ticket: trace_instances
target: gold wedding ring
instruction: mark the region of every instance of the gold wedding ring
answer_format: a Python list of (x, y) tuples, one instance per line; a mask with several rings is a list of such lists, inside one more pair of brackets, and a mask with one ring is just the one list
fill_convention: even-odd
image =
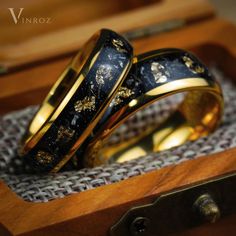
[[(100, 123), (96, 134), (90, 142), (84, 155), (85, 165), (91, 167), (103, 164), (115, 162), (123, 162), (147, 155), (151, 152), (157, 152), (181, 145), (187, 141), (194, 140), (207, 135), (214, 131), (220, 123), (223, 111), (223, 97), (220, 85), (215, 80), (210, 74), (207, 68), (193, 55), (185, 51), (177, 49), (163, 49), (144, 54), (134, 58), (133, 66), (118, 92), (125, 88), (130, 91), (130, 97), (125, 99), (122, 105), (119, 104), (118, 108), (113, 104), (109, 111), (106, 112), (105, 116)], [(129, 140), (124, 142), (112, 145), (106, 145), (112, 133), (131, 116), (136, 112), (154, 102), (177, 93), (183, 92), (187, 93), (185, 98), (172, 115), (160, 125), (145, 130), (141, 135), (135, 136)], [(132, 93), (135, 89), (134, 87), (127, 88), (127, 80), (133, 76), (141, 82), (140, 88), (144, 90), (138, 94)]]
[(78, 54), (72, 61), (52, 88), (36, 114), (30, 123), (22, 142), (22, 148), (20, 152), (36, 171), (42, 172), (47, 171), (57, 172), (75, 153), (91, 133), (115, 95), (119, 87), (126, 76), (132, 64), (132, 48), (128, 42), (121, 36), (110, 30), (104, 29), (98, 32), (89, 40)]

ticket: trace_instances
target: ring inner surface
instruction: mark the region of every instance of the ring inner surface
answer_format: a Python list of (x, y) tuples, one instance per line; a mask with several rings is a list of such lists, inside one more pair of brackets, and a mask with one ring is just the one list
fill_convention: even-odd
[(106, 145), (109, 141), (109, 136), (104, 139), (97, 155), (97, 165), (104, 163), (123, 162), (138, 158), (139, 157), (144, 156), (151, 152), (156, 152), (165, 150), (182, 144), (187, 141), (191, 141), (207, 135), (213, 131), (218, 125), (221, 119), (223, 107), (222, 99), (220, 91), (218, 92), (212, 88), (203, 88), (195, 89), (194, 88), (187, 92), (183, 100), (176, 110), (172, 112), (170, 116), (160, 124), (146, 128), (143, 132), (123, 142), (112, 145)]
[(50, 90), (36, 114), (31, 122), (28, 127), (27, 132), (24, 137), (22, 143), (23, 144), (22, 153), (27, 152), (27, 150), (35, 146), (35, 145), (50, 126), (53, 122), (52, 117), (56, 113), (61, 113), (57, 109), (62, 110), (64, 106), (68, 103), (69, 99), (68, 94), (77, 80), (80, 73), (85, 64), (94, 48), (99, 37), (99, 32), (98, 34), (93, 35), (73, 59)]

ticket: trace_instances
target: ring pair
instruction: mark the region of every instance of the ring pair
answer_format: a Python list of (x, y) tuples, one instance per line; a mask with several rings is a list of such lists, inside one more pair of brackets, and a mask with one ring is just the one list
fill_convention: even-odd
[[(177, 49), (163, 49), (150, 52), (134, 57), (132, 47), (126, 39), (111, 30), (102, 29), (91, 37), (67, 67), (50, 91), (29, 125), (22, 142), (21, 153), (36, 171), (47, 172), (57, 172), (77, 153), (77, 161), (80, 166), (94, 166), (110, 162), (120, 162), (136, 158), (151, 151), (161, 151), (182, 144), (188, 140), (194, 140), (210, 133), (219, 125), (223, 110), (223, 98), (220, 86), (210, 74), (207, 68), (193, 55), (185, 51)], [(114, 131), (118, 127), (133, 114), (142, 108), (162, 98), (181, 92), (186, 92), (185, 98), (174, 112), (165, 122), (157, 127), (151, 127), (141, 134), (128, 141), (111, 146), (106, 145), (108, 138)]]

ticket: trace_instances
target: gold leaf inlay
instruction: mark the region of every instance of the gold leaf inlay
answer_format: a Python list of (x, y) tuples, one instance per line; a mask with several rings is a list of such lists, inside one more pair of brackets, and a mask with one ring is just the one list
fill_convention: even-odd
[(192, 72), (196, 74), (197, 73), (204, 73), (205, 69), (201, 66), (196, 64), (192, 59), (187, 56), (183, 56), (183, 58), (182, 58), (185, 64)]
[(123, 53), (123, 52), (127, 52), (126, 48), (125, 50), (124, 48), (124, 44), (121, 40), (117, 39), (113, 39), (112, 42), (113, 45), (115, 46), (116, 50)]
[(46, 165), (44, 164), (50, 164), (53, 160), (54, 159), (53, 155), (52, 155), (47, 152), (40, 150), (39, 150), (36, 155), (36, 159), (38, 162), (39, 163)]
[(151, 66), (151, 70), (154, 77), (156, 83), (162, 83), (166, 82), (168, 78), (166, 77), (169, 76), (169, 73), (164, 66), (157, 62), (152, 62)]
[(110, 106), (119, 105), (123, 100), (124, 99), (129, 97), (135, 93), (132, 90), (125, 87), (120, 87), (115, 97), (112, 101), (110, 105)]
[(64, 126), (60, 126), (58, 130), (57, 137), (56, 141), (64, 140), (66, 139), (67, 141), (70, 140), (73, 136), (75, 132), (75, 131), (69, 128), (65, 128)]
[(74, 105), (75, 111), (80, 113), (80, 112), (88, 110), (88, 111), (92, 111), (95, 110), (95, 98), (94, 96), (90, 97), (86, 96), (83, 100), (78, 100)]
[(113, 76), (112, 78), (112, 68), (109, 66), (105, 65), (101, 65), (101, 67), (100, 65), (96, 72), (96, 76), (95, 78), (97, 83), (101, 85), (105, 84), (105, 80), (110, 80), (108, 81), (112, 80)]

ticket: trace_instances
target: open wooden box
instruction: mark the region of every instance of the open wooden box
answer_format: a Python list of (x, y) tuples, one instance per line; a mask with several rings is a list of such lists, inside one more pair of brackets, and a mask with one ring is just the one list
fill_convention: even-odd
[[(36, 38), (23, 41), (19, 44), (6, 46), (0, 54), (2, 68), (9, 69), (9, 73), (3, 74), (0, 79), (0, 110), (1, 114), (30, 105), (40, 103), (57, 77), (68, 62), (73, 52), (95, 31), (99, 28), (106, 27), (111, 28), (119, 32), (126, 32), (133, 29), (171, 20), (181, 20), (181, 27), (147, 37), (137, 39), (132, 41), (136, 54), (150, 50), (165, 47), (174, 47), (187, 49), (193, 51), (206, 63), (215, 63), (231, 78), (236, 79), (236, 44), (236, 26), (216, 17), (212, 8), (207, 2), (202, 0), (182, 1), (167, 0), (162, 2), (149, 1), (148, 5), (144, 7), (144, 2), (128, 1), (130, 5), (127, 9), (114, 12), (117, 6), (113, 5), (114, 14), (101, 19), (83, 23), (64, 31), (57, 31), (43, 35), (35, 31)], [(152, 203), (159, 197), (166, 194), (191, 188), (198, 190), (199, 185), (203, 185), (213, 181), (225, 181), (229, 178), (233, 178), (236, 173), (236, 147), (226, 151), (211, 155), (206, 158), (201, 158), (184, 162), (178, 165), (171, 166), (113, 184), (58, 199), (45, 203), (36, 203), (24, 201), (8, 188), (4, 182), (0, 182), (0, 235), (68, 235), (123, 235), (127, 235), (125, 230), (120, 232), (110, 231), (111, 227), (115, 225), (127, 211), (134, 207)], [(177, 232), (171, 214), (168, 222), (162, 219), (156, 219), (158, 224), (169, 225), (177, 235), (236, 235), (235, 216), (231, 210), (230, 214), (222, 214), (222, 218), (214, 224), (182, 225)], [(236, 211), (236, 202), (235, 189), (226, 194), (232, 194), (231, 208)], [(103, 0), (102, 5), (96, 4), (91, 8), (106, 6), (108, 1)], [(173, 205), (172, 209), (179, 211), (174, 202), (169, 202)], [(131, 235), (149, 235), (143, 232)], [(55, 43), (62, 35), (65, 39)], [(179, 206), (184, 206), (184, 202), (179, 201)], [(41, 78), (41, 73), (49, 75)], [(168, 235), (162, 231), (159, 235)], [(85, 15), (80, 19), (86, 19)], [(169, 209), (161, 209), (169, 212)], [(121, 5), (127, 3), (122, 1)], [(203, 193), (201, 188), (199, 194)]]

